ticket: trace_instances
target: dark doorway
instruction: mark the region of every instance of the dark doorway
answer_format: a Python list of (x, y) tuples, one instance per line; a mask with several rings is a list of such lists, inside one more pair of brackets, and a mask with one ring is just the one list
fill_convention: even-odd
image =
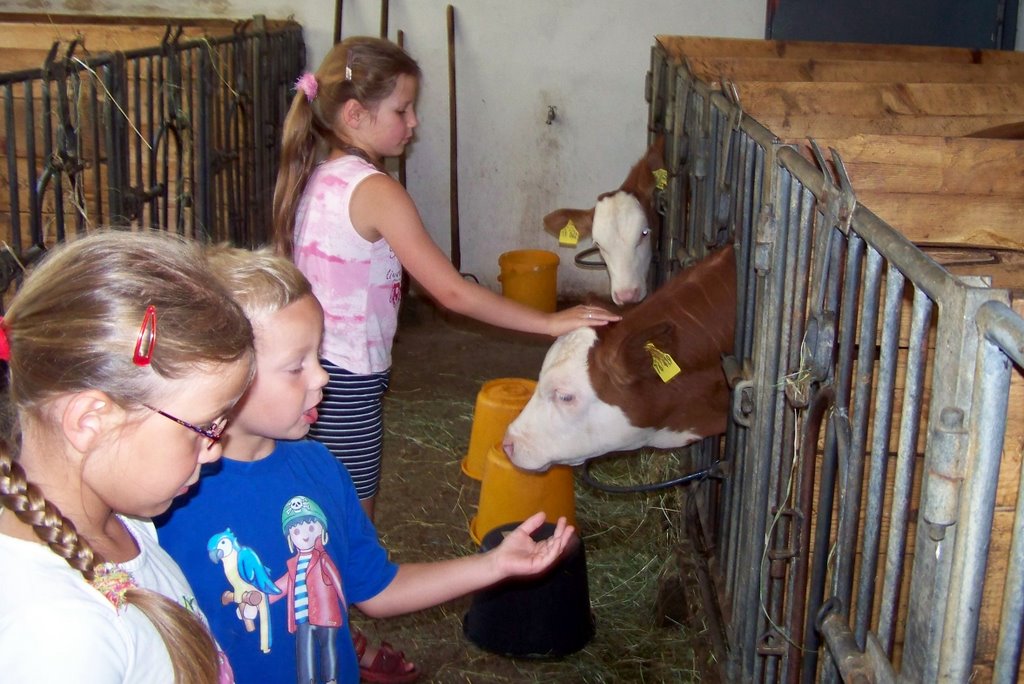
[(1015, 49), (1018, 0), (767, 0), (766, 38), (781, 40), (801, 40), (946, 46), (986, 49)]

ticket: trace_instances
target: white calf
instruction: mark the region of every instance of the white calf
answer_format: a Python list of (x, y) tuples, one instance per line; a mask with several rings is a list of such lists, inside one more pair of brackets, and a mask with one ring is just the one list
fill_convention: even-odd
[[(667, 177), (663, 156), (664, 140), (660, 135), (632, 169), (621, 187), (617, 190), (600, 195), (592, 209), (557, 209), (544, 217), (544, 231), (559, 237), (562, 243), (573, 244), (572, 240), (590, 237), (600, 253), (609, 273), (611, 293), (614, 302), (619, 305), (638, 302), (646, 298), (648, 273), (652, 258), (656, 212), (653, 205), (655, 189), (663, 187)], [(565, 231), (571, 220), (575, 233)]]

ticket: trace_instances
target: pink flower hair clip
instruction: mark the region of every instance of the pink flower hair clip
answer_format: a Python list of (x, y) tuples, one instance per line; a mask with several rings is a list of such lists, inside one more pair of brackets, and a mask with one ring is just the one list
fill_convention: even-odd
[(295, 90), (304, 94), (308, 102), (312, 102), (316, 98), (318, 91), (318, 83), (314, 74), (310, 72), (304, 72), (297, 80), (295, 84)]
[(130, 574), (113, 563), (103, 563), (96, 567), (94, 576), (91, 582), (92, 586), (105, 596), (115, 607), (119, 613), (127, 606), (126, 591), (138, 587)]

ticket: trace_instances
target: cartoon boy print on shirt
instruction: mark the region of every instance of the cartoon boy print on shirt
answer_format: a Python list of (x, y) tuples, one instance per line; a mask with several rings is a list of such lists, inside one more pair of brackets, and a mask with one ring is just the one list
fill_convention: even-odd
[(287, 572), (275, 582), (280, 593), (268, 598), (274, 603), (284, 595), (288, 597), (288, 631), (296, 635), (297, 682), (338, 681), (338, 669), (336, 640), (347, 610), (340, 574), (336, 566), (324, 548), (328, 541), (327, 519), (319, 505), (306, 496), (295, 496), (286, 503), (282, 512), (282, 530), (294, 555), (287, 562)]
[(269, 569), (264, 566), (254, 550), (239, 543), (229, 527), (224, 532), (213, 535), (208, 542), (207, 549), (211, 560), (222, 565), (225, 576), (231, 589), (223, 592), (221, 599), (223, 605), (235, 604), (237, 617), (244, 622), (247, 632), (255, 631), (258, 617), (260, 634), (260, 651), (269, 654), (271, 646), (270, 622), (267, 595), (278, 595), (282, 592), (271, 579)]

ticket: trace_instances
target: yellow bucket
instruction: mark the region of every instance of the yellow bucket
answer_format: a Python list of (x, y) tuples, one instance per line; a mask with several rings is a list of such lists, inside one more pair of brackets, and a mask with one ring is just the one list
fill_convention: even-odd
[(477, 395), (468, 449), (467, 453), (461, 463), (461, 471), (473, 479), (482, 480), (486, 463), (487, 450), (496, 442), (501, 442), (508, 426), (518, 415), (529, 400), (536, 386), (536, 381), (522, 378), (500, 378), (484, 383)]
[(498, 279), (501, 284), (503, 296), (545, 312), (552, 312), (556, 311), (557, 287), (557, 268), (559, 264), (559, 256), (553, 252), (542, 250), (517, 250), (504, 253), (499, 257), (500, 274)]
[(503, 452), (501, 443), (495, 443), (488, 451), (484, 475), (481, 486), (477, 513), (471, 520), (469, 526), (470, 535), (478, 545), (491, 530), (508, 523), (522, 521), (539, 511), (545, 511), (547, 521), (554, 522), (561, 516), (565, 516), (569, 524), (575, 525), (575, 504), (573, 470), (570, 466), (554, 466), (544, 473), (521, 470), (513, 465)]

